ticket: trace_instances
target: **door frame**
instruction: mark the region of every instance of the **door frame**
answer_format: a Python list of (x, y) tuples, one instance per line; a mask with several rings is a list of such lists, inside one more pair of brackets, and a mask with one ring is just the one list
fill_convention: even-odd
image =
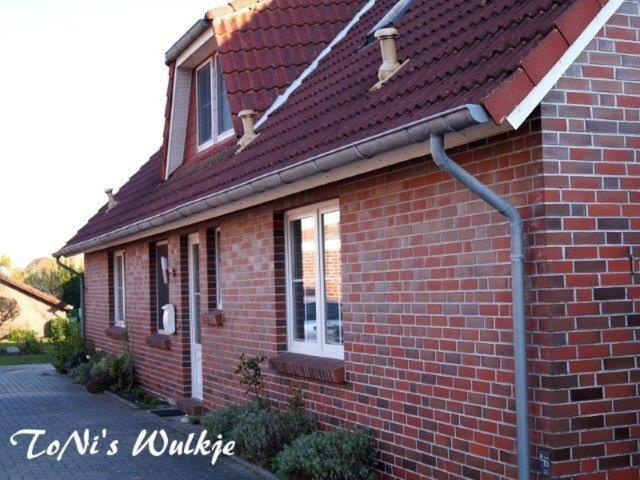
[[(195, 276), (195, 268), (193, 246), (198, 244), (198, 254), (200, 246), (199, 236), (197, 233), (189, 235), (188, 240), (188, 275), (189, 318), (191, 373), (191, 397), (199, 400), (203, 400), (202, 351), (202, 338), (200, 338), (200, 343), (196, 343), (195, 319), (196, 315), (196, 303), (200, 298), (196, 299), (195, 292), (196, 279)], [(199, 254), (197, 260), (200, 271), (201, 268)]]

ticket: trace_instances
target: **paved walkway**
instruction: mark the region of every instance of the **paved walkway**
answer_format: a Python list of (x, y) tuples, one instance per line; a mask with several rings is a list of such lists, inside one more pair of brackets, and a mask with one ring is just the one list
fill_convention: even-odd
[[(171, 439), (185, 439), (184, 435), (170, 429), (164, 421), (147, 412), (129, 408), (106, 395), (89, 395), (83, 386), (74, 384), (65, 376), (58, 374), (48, 365), (0, 366), (0, 480), (38, 480), (42, 479), (63, 480), (171, 480), (204, 479), (247, 480), (256, 478), (255, 474), (234, 462), (227, 460), (218, 460), (215, 466), (210, 465), (211, 457), (197, 456), (173, 456), (165, 455), (154, 457), (146, 453), (131, 457), (131, 450), (136, 437), (142, 428), (148, 431), (164, 428)], [(32, 437), (20, 436), (18, 446), (12, 446), (9, 439), (17, 430), (26, 429), (46, 429), (45, 441), (39, 440), (36, 446), (37, 451), (42, 450), (53, 440), (58, 439), (63, 443), (72, 431), (89, 428), (92, 435), (98, 435), (103, 428), (107, 429), (107, 442), (100, 443), (100, 454), (79, 456), (74, 447), (68, 451), (59, 463), (54, 457), (44, 455), (32, 460), (26, 460), (27, 446)], [(109, 441), (119, 439), (118, 453), (110, 457), (106, 455)]]

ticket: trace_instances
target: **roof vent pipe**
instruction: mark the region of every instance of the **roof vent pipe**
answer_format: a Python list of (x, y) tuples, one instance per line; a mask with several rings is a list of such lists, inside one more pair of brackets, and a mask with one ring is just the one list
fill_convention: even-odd
[(378, 77), (381, 82), (385, 81), (400, 67), (400, 63), (398, 61), (395, 43), (395, 39), (399, 32), (394, 28), (383, 28), (376, 31), (374, 35), (375, 37), (380, 43), (382, 58), (383, 62), (378, 71)]
[(239, 112), (238, 115), (241, 118), (244, 130), (243, 135), (238, 142), (241, 148), (239, 149), (241, 150), (249, 144), (257, 135), (254, 129), (254, 124), (256, 113), (253, 109), (244, 109)]
[(107, 210), (111, 209), (117, 205), (118, 201), (115, 199), (112, 188), (110, 188), (105, 190), (105, 194), (106, 193), (108, 197), (108, 201)]
[(396, 48), (395, 39), (398, 35), (397, 29), (393, 28), (383, 28), (376, 31), (374, 35), (380, 44), (382, 60), (382, 63), (378, 70), (378, 76), (379, 82), (375, 84), (372, 90), (378, 89), (398, 71), (403, 66), (409, 61), (407, 59), (401, 64), (398, 60)]

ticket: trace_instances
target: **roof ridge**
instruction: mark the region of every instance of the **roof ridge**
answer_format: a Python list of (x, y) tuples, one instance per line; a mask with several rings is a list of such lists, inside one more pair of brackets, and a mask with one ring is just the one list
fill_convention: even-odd
[(232, 0), (222, 6), (211, 9), (205, 12), (204, 18), (207, 20), (216, 21), (221, 20), (225, 17), (251, 7), (256, 4), (270, 1), (272, 0)]

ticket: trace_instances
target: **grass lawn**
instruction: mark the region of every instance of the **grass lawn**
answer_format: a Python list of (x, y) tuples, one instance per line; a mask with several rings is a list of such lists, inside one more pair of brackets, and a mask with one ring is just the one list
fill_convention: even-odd
[(39, 354), (10, 354), (4, 353), (7, 347), (15, 346), (15, 343), (0, 341), (0, 366), (11, 365), (36, 364), (50, 363), (52, 361), (51, 346), (46, 343), (44, 347), (47, 353)]

